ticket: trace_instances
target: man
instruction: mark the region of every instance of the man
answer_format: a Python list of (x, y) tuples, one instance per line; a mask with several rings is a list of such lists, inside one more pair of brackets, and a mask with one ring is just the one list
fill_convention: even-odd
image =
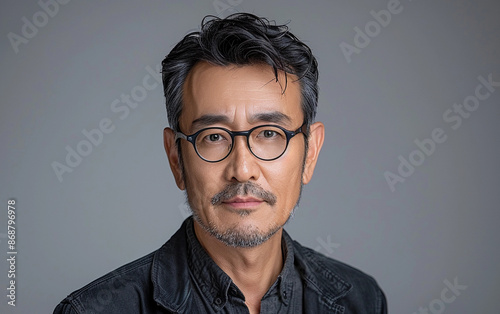
[(326, 257), (293, 241), (283, 228), (299, 201), (303, 185), (311, 180), (324, 137), (324, 125), (314, 121), (318, 97), (317, 78), (317, 63), (309, 48), (288, 31), (286, 26), (277, 26), (250, 14), (236, 14), (224, 19), (203, 20), (201, 32), (188, 34), (163, 61), (163, 82), (170, 128), (164, 129), (164, 145), (177, 186), (186, 192), (187, 200), (193, 214), (169, 241), (158, 250), (103, 277), (70, 295), (57, 306), (55, 313), (386, 313), (386, 301), (383, 293), (372, 278), (351, 267)]

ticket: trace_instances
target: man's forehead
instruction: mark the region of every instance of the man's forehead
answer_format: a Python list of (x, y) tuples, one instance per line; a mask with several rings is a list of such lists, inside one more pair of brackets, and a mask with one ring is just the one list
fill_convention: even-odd
[(286, 74), (282, 71), (277, 72), (278, 79), (276, 79), (276, 74), (271, 66), (264, 64), (238, 65), (231, 64), (226, 66), (215, 65), (204, 61), (200, 61), (190, 71), (186, 79), (184, 87), (194, 89), (194, 92), (198, 91), (209, 86), (217, 86), (222, 82), (227, 86), (235, 90), (247, 91), (274, 92), (280, 94), (285, 92), (285, 85), (294, 81), (296, 77), (290, 74)]
[(247, 121), (251, 123), (255, 121), (264, 121), (289, 124), (299, 113), (301, 96), (299, 84), (292, 75), (287, 75), (286, 81), (284, 73), (279, 74), (279, 80), (277, 81), (272, 67), (265, 65), (259, 65), (237, 66), (233, 65), (225, 66), (216, 66), (203, 61), (194, 66), (187, 78), (184, 86), (183, 109), (183, 115), (191, 121), (183, 121), (187, 123), (205, 125), (211, 122), (216, 123), (226, 123), (241, 111), (245, 111)]

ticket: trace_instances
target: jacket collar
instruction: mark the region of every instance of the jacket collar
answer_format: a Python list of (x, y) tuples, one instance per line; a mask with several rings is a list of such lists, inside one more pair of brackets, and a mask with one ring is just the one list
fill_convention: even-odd
[[(318, 295), (323, 302), (330, 306), (334, 304), (336, 300), (344, 296), (352, 290), (352, 284), (336, 272), (332, 264), (330, 259), (308, 248), (303, 247), (297, 242), (293, 240), (296, 264), (304, 280), (304, 289), (309, 289)], [(284, 232), (285, 236), (289, 235)]]
[(189, 270), (187, 266), (187, 254), (186, 233), (185, 231), (187, 220), (185, 220), (181, 227), (155, 254), (153, 260), (151, 274), (151, 278), (153, 285), (153, 296), (155, 301), (158, 304), (175, 313), (181, 312), (186, 305), (191, 290), (190, 286), (186, 284), (189, 280)]

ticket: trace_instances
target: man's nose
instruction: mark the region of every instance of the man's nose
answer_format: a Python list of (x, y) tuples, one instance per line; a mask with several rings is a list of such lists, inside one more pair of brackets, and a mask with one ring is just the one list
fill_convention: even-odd
[(247, 140), (245, 136), (235, 136), (233, 145), (234, 145), (233, 149), (231, 153), (228, 157), (229, 161), (226, 169), (226, 176), (228, 180), (233, 181), (242, 182), (246, 182), (251, 180), (255, 181), (259, 178), (260, 174), (260, 168), (258, 162), (259, 162), (258, 158), (253, 155), (249, 148), (247, 144)]

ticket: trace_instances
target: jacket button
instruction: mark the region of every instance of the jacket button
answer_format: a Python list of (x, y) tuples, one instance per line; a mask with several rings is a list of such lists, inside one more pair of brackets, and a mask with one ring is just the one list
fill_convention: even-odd
[(223, 303), (222, 302), (221, 298), (216, 298), (214, 301), (214, 303), (218, 306), (219, 306)]
[(287, 294), (285, 290), (283, 293), (283, 297), (286, 301), (287, 298)]

